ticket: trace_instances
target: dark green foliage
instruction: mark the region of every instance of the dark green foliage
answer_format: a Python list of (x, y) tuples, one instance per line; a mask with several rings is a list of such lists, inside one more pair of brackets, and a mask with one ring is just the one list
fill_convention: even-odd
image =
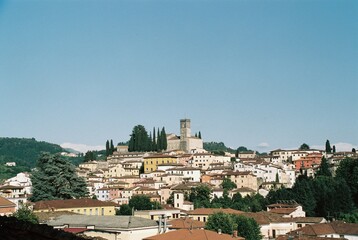
[(309, 150), (310, 148), (308, 144), (304, 143), (299, 147), (299, 150)]
[(119, 207), (121, 208), (116, 210), (116, 215), (132, 215), (132, 208), (127, 204), (123, 204)]
[(130, 209), (134, 208), (134, 210), (146, 210), (157, 209), (161, 209), (161, 205), (157, 202), (151, 202), (149, 197), (145, 195), (135, 195), (129, 200), (129, 204)]
[(332, 150), (333, 153), (336, 153), (336, 149), (335, 145), (333, 145)]
[(292, 192), (294, 196), (294, 200), (301, 204), (303, 208), (306, 212), (307, 216), (315, 216), (316, 200), (314, 196), (312, 182), (310, 179), (306, 178), (302, 178), (297, 180), (293, 188), (292, 187)]
[(167, 141), (166, 136), (165, 129), (164, 126), (160, 132), (158, 127), (157, 134), (156, 135), (155, 128), (153, 128), (153, 136), (152, 138), (150, 133), (149, 136), (144, 126), (140, 125), (138, 125), (133, 128), (132, 133), (130, 139), (128, 143), (128, 149), (130, 152), (137, 151), (141, 152), (150, 151), (162, 151), (167, 149)]
[(232, 234), (234, 227), (233, 217), (231, 215), (223, 213), (224, 212), (218, 212), (209, 216), (207, 221), (205, 225), (205, 229), (210, 230), (212, 230), (216, 232), (220, 229), (222, 233), (228, 234)]
[(269, 204), (277, 203), (278, 201), (283, 200), (290, 200), (294, 199), (294, 195), (292, 191), (292, 189), (282, 188), (275, 190), (271, 190), (266, 197), (267, 200)]
[(204, 142), (203, 144), (203, 148), (208, 151), (210, 152), (217, 151), (227, 152), (231, 153), (235, 153), (235, 150), (227, 147), (225, 145), (223, 142)]
[(325, 149), (327, 153), (331, 153), (332, 150), (329, 140), (326, 140)]
[(330, 177), (320, 176), (313, 180), (313, 189), (316, 202), (316, 206), (315, 211), (316, 216), (323, 216), (331, 220), (332, 217), (338, 218), (337, 217), (342, 214), (351, 212), (353, 209), (353, 204), (350, 191), (348, 186), (342, 178), (337, 180)]
[(148, 134), (144, 126), (140, 125), (138, 125), (133, 128), (131, 136), (129, 142), (128, 150), (131, 152), (136, 151), (142, 152), (146, 151), (150, 151), (150, 142)]
[(34, 202), (44, 200), (64, 199), (79, 198), (87, 196), (87, 190), (85, 181), (81, 178), (79, 178), (76, 174), (74, 165), (62, 158), (58, 155), (52, 155), (48, 153), (44, 153), (38, 161), (36, 168), (31, 175), (31, 179), (33, 187), (33, 194), (30, 200)]
[(88, 151), (85, 153), (84, 160), (82, 161), (86, 162), (96, 160), (96, 156), (97, 157), (95, 153), (95, 151)]
[(336, 171), (336, 178), (343, 179), (344, 179), (347, 184), (349, 187), (352, 195), (352, 199), (354, 200), (356, 208), (358, 208), (358, 160), (357, 158), (353, 159), (354, 158), (346, 158), (340, 162), (339, 166)]
[(262, 239), (262, 237), (260, 227), (256, 221), (252, 218), (249, 218), (242, 215), (232, 215), (233, 221), (236, 225), (237, 226), (238, 236), (244, 237), (245, 239), (246, 240), (253, 240)]
[(200, 139), (202, 139), (201, 132), (199, 130), (198, 137)]
[(153, 129), (153, 136), (152, 145), (152, 149), (153, 151), (157, 151), (158, 149), (157, 145), (157, 141), (155, 127)]
[(3, 180), (16, 176), (18, 173), (23, 172), (28, 172), (30, 171), (30, 167), (18, 165), (16, 166), (5, 166), (4, 164), (0, 164), (0, 184), (2, 179)]
[(308, 178), (307, 176), (303, 175), (297, 178), (295, 184), (292, 189), (287, 189), (283, 188), (270, 191), (266, 198), (269, 203), (275, 203), (280, 200), (294, 200), (303, 206), (303, 210), (306, 211), (307, 216), (317, 216), (324, 217), (329, 219), (336, 218), (336, 219), (351, 213), (358, 207), (358, 197), (357, 193), (358, 185), (358, 159), (349, 159), (342, 160), (336, 172), (336, 177), (331, 177), (327, 167), (324, 167), (326, 159), (321, 160), (323, 167), (319, 170), (316, 178)]
[(256, 240), (262, 238), (261, 234), (260, 227), (254, 219), (250, 218), (240, 215), (226, 214), (222, 212), (218, 212), (209, 216), (207, 223), (206, 221), (205, 229), (212, 230), (217, 232), (220, 229), (222, 233), (232, 234), (234, 230), (238, 230), (238, 236), (243, 237), (248, 240)]
[(356, 149), (354, 148), (352, 148), (352, 152), (355, 153), (356, 153)]
[[(36, 166), (36, 162), (41, 155), (41, 152), (59, 153), (65, 151), (58, 145), (40, 141), (37, 141), (33, 138), (0, 138), (0, 180), (9, 178), (15, 176), (18, 172), (30, 171), (30, 169)], [(2, 166), (7, 162), (16, 162), (16, 167), (8, 167)]]
[(167, 150), (168, 146), (167, 138), (167, 134), (165, 133), (165, 129), (163, 126), (162, 130), (161, 135), (162, 133), (162, 140), (163, 138), (162, 142), (163, 140), (162, 146), (163, 144), (163, 150)]
[(358, 211), (355, 211), (355, 212), (344, 214), (340, 216), (340, 219), (346, 222), (351, 223), (357, 223), (358, 225)]
[(39, 222), (38, 218), (37, 217), (33, 212), (28, 206), (29, 205), (22, 205), (13, 215), (13, 217), (15, 217), (19, 220), (25, 221), (28, 222), (35, 224), (38, 224)]
[(111, 139), (110, 143), (110, 147), (109, 152), (110, 150), (110, 155), (112, 155), (115, 150), (114, 143), (113, 145), (113, 140)]
[(109, 156), (110, 154), (110, 149), (109, 140), (107, 140), (106, 143), (106, 156)]
[(322, 158), (319, 170), (318, 170), (316, 175), (319, 176), (326, 176), (330, 177), (332, 176), (328, 162), (325, 157), (322, 157)]
[(210, 207), (210, 196), (212, 192), (210, 188), (206, 185), (202, 184), (194, 188), (193, 187), (189, 197), (190, 201), (194, 203), (194, 208), (200, 208), (204, 207), (205, 208)]
[(253, 196), (248, 195), (243, 198), (242, 197), (240, 193), (237, 193), (233, 196), (230, 208), (242, 211), (249, 212), (258, 212), (264, 210), (266, 210), (267, 201), (264, 197), (259, 194), (251, 195)]
[(230, 178), (224, 178), (222, 183), (221, 186), (224, 190), (229, 190), (236, 189), (237, 187), (237, 185), (233, 182), (232, 182)]

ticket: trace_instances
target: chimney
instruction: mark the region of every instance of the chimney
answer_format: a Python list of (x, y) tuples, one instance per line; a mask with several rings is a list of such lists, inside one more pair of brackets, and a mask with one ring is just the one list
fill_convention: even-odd
[(238, 232), (239, 231), (235, 230), (233, 232), (233, 237), (236, 238), (238, 237)]
[(159, 223), (158, 228), (158, 234), (162, 233), (161, 232), (161, 227), (162, 223), (161, 225), (162, 222), (161, 215), (159, 215), (158, 218)]
[(164, 231), (163, 232), (165, 233), (167, 229), (167, 219), (166, 215), (163, 215), (164, 221), (164, 228), (163, 226), (164, 230), (163, 228)]

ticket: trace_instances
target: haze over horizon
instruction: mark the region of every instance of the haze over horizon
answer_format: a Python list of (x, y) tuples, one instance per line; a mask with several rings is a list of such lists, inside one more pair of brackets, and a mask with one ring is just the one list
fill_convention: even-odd
[(115, 143), (127, 141), (134, 126), (141, 123), (149, 132), (155, 127), (165, 127), (167, 133), (179, 133), (179, 120), (183, 118), (191, 119), (193, 133), (201, 131), (204, 141), (224, 142), (226, 146), (234, 148), (242, 146), (263, 152), (279, 148), (297, 148), (304, 142), (315, 148), (322, 148), (327, 139), (340, 151), (346, 151), (358, 146), (358, 95), (358, 2), (346, 0), (310, 1), (103, 1), (0, 1), (0, 77), (1, 81), (0, 108), (2, 112), (0, 120), (0, 137), (28, 137), (59, 144), (82, 144), (86, 146), (104, 146), (107, 139), (113, 139)]

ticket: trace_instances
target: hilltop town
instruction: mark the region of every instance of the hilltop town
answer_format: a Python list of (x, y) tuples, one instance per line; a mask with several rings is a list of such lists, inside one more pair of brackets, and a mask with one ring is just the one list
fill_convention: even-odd
[[(0, 187), (0, 214), (10, 216), (26, 207), (34, 213), (39, 222), (83, 237), (110, 239), (172, 239), (250, 239), (249, 235), (243, 236), (245, 229), (236, 216), (254, 220), (261, 239), (358, 239), (357, 188), (358, 155), (353, 148), (351, 152), (338, 152), (326, 142), (326, 150), (310, 149), (307, 143), (296, 149), (287, 150), (279, 149), (263, 154), (249, 150), (218, 153), (205, 150), (201, 133), (192, 135), (190, 119), (181, 119), (178, 134), (153, 131), (145, 150), (138, 151), (140, 136), (133, 133), (128, 145), (119, 145), (111, 149), (105, 159), (101, 160), (88, 159), (72, 169), (76, 177), (72, 183), (82, 180), (86, 192), (83, 196), (80, 189), (82, 182), (78, 182), (77, 191), (78, 195), (71, 195), (70, 191), (60, 197), (47, 198), (39, 195), (39, 184), (43, 188), (52, 187), (46, 185), (45, 178), (39, 183), (35, 175), (42, 169), (38, 166), (30, 172), (22, 172), (11, 178), (5, 180)], [(52, 165), (43, 165), (46, 170), (56, 165), (60, 158), (49, 156), (42, 158), (43, 163), (48, 160)], [(228, 229), (220, 225), (226, 217), (232, 222)], [(218, 217), (219, 224), (212, 226), (213, 216)], [(63, 153), (68, 157), (76, 157), (74, 153)], [(63, 182), (54, 189), (61, 189), (66, 184)], [(59, 178), (50, 180), (55, 186)], [(16, 163), (7, 162), (7, 166), (11, 167)]]

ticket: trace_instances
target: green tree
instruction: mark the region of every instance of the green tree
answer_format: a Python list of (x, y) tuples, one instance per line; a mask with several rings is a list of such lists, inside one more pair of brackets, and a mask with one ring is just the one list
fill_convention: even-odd
[(354, 199), (355, 205), (358, 209), (358, 159), (356, 158), (347, 158), (343, 160), (342, 160), (339, 165), (336, 171), (336, 178), (339, 179), (344, 179), (347, 184), (349, 186), (352, 196), (353, 201)]
[(352, 148), (352, 152), (355, 153), (356, 153), (356, 149), (354, 148)]
[(299, 147), (299, 150), (309, 150), (310, 148), (308, 144), (304, 143)]
[(326, 158), (324, 157), (322, 157), (321, 163), (318, 171), (317, 172), (317, 176), (326, 176), (330, 177), (332, 176), (328, 162)]
[(164, 126), (161, 131), (161, 140), (162, 138), (161, 143), (162, 147), (161, 145), (161, 150), (166, 150), (167, 148), (167, 141), (166, 134)]
[(116, 215), (132, 215), (132, 208), (127, 204), (122, 204), (119, 209), (116, 210)]
[(86, 197), (88, 194), (86, 186), (84, 179), (77, 176), (75, 171), (75, 167), (68, 161), (62, 158), (58, 155), (52, 155), (45, 152), (38, 161), (36, 169), (32, 172), (31, 177), (33, 188), (33, 192), (32, 197), (29, 199), (34, 202), (44, 200), (64, 199), (68, 199)]
[(331, 153), (332, 150), (329, 140), (326, 140), (325, 148), (326, 152), (327, 153)]
[(201, 132), (199, 130), (198, 137), (200, 139), (202, 139)]
[(110, 142), (110, 151), (109, 152), (111, 156), (115, 150), (112, 138)]
[(96, 153), (95, 155), (94, 151), (87, 151), (85, 154), (84, 158), (84, 162), (93, 161), (91, 160), (96, 160)]
[(206, 185), (203, 184), (201, 185), (196, 186), (198, 187), (192, 188), (192, 190), (189, 197), (190, 201), (194, 203), (194, 208), (200, 208), (204, 207), (205, 208), (210, 207), (210, 196), (212, 192), (212, 190)]
[(32, 223), (34, 224), (38, 224), (39, 222), (38, 218), (29, 207), (28, 205), (22, 205), (13, 215), (13, 217), (15, 217), (19, 220), (20, 220)]
[(152, 149), (153, 151), (157, 151), (158, 150), (157, 143), (156, 134), (155, 127), (153, 127), (153, 144)]
[(149, 136), (144, 126), (140, 125), (138, 125), (133, 128), (132, 133), (130, 137), (128, 149), (129, 152), (137, 151), (142, 152), (151, 150), (151, 140), (150, 142)]
[(242, 215), (232, 215), (233, 221), (237, 227), (238, 235), (245, 238), (245, 240), (253, 240), (262, 239), (261, 230), (260, 232), (260, 227), (256, 221), (252, 218), (246, 217)]
[(233, 219), (231, 215), (223, 213), (224, 212), (216, 212), (208, 217), (208, 219), (205, 225), (205, 229), (210, 230), (212, 230), (216, 232), (220, 229), (222, 233), (231, 234), (233, 233), (234, 225)]
[(109, 156), (110, 154), (110, 149), (109, 140), (107, 140), (106, 143), (106, 156)]
[(161, 151), (162, 147), (163, 148), (162, 144), (162, 140), (159, 130), (159, 128), (157, 128), (157, 151)]
[(293, 199), (302, 205), (304, 211), (306, 212), (307, 216), (315, 216), (316, 201), (312, 187), (312, 182), (310, 179), (306, 178), (301, 178), (296, 180), (296, 182), (292, 189), (292, 193), (293, 193), (292, 199)]
[(221, 182), (221, 187), (225, 190), (229, 190), (227, 191), (234, 189), (238, 188), (237, 187), (237, 185), (233, 182), (232, 182), (230, 178), (224, 178), (222, 184)]
[(161, 205), (157, 202), (151, 202), (149, 197), (145, 195), (135, 195), (129, 200), (129, 204), (128, 204), (131, 209), (133, 208), (136, 210), (146, 210), (157, 209), (161, 209)]

